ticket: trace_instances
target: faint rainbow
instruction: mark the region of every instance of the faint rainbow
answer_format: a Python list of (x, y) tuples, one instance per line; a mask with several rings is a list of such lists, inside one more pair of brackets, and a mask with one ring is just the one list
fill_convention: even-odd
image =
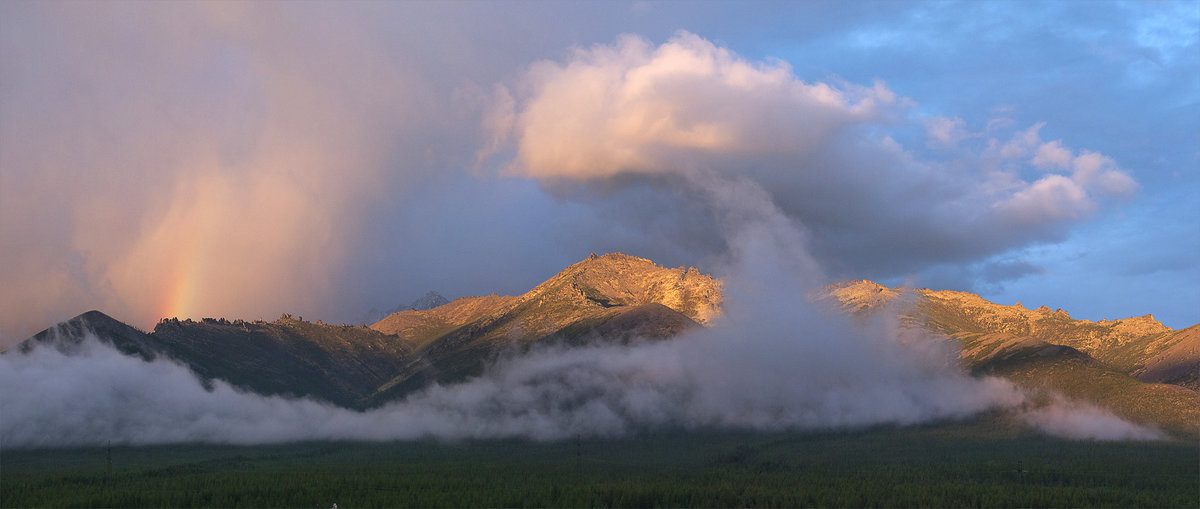
[(167, 278), (167, 288), (162, 308), (162, 318), (190, 318), (195, 311), (197, 292), (200, 281), (200, 251), (193, 240), (178, 249), (171, 272)]

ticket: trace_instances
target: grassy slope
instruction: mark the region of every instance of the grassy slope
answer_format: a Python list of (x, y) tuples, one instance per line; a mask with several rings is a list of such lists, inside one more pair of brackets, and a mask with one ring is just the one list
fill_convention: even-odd
[(663, 433), (624, 439), (532, 443), (523, 441), (495, 441), (446, 444), (427, 442), (376, 444), (350, 443), (312, 443), (247, 447), (190, 445), (112, 449), (113, 477), (107, 483), (104, 448), (4, 452), (1, 506), (120, 506), (331, 507), (451, 507), (676, 506), (680, 507), (817, 506), (931, 506), (1028, 507), (1032, 506), (1193, 507), (1200, 505), (1200, 468), (1194, 444), (1068, 442), (1029, 435), (985, 421), (971, 423), (833, 433), (715, 433)]

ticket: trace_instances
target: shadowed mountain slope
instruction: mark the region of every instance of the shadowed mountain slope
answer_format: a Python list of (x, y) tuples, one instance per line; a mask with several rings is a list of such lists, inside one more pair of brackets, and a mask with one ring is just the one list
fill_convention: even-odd
[(171, 320), (160, 321), (152, 335), (171, 355), (205, 378), (219, 378), (261, 394), (315, 397), (347, 407), (360, 407), (376, 388), (403, 369), (414, 349), (412, 344), (400, 338), (361, 327), (312, 323), (286, 315), (273, 322), (205, 319), (198, 322)]
[(166, 352), (153, 337), (135, 328), (106, 315), (99, 311), (91, 310), (40, 332), (17, 346), (13, 350), (26, 354), (39, 345), (49, 345), (68, 353), (78, 348), (87, 334), (91, 334), (102, 343), (108, 344), (125, 354), (138, 356), (146, 360), (151, 360)]

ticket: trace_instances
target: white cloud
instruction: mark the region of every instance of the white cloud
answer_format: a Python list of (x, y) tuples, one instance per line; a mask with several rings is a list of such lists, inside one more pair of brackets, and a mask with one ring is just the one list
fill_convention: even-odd
[(1050, 221), (1072, 220), (1083, 217), (1094, 209), (1094, 203), (1089, 200), (1083, 188), (1069, 178), (1059, 175), (1047, 175), (1036, 181), (1031, 185), (1017, 192), (1007, 199), (996, 204), (995, 208), (1018, 224), (1035, 224)]
[(819, 147), (843, 127), (875, 118), (898, 101), (884, 86), (835, 88), (823, 83), (808, 84), (794, 78), (788, 65), (780, 61), (752, 63), (695, 35), (683, 32), (657, 48), (640, 38), (625, 35), (615, 45), (576, 50), (568, 63), (539, 62), (530, 70), (526, 85), (531, 91), (520, 106), (515, 133), (519, 152), (516, 172), (539, 178), (601, 179), (622, 174), (658, 174), (682, 171), (688, 163), (703, 164), (702, 158), (804, 154)]

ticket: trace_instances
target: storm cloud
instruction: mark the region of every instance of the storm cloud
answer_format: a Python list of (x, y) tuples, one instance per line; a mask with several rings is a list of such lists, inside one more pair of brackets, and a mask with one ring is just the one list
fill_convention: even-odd
[(359, 203), (379, 197), (379, 188), (403, 184), (385, 171), (391, 149), (420, 110), (414, 105), (423, 92), (375, 42), (350, 29), (353, 16), (320, 6), (290, 9), (232, 3), (158, 4), (26, 4), (7, 5), (3, 53), (2, 165), (4, 169), (0, 218), (6, 236), (0, 314), (5, 326), (62, 320), (63, 313), (99, 307), (143, 325), (161, 316), (233, 315), (258, 317), (287, 306), (313, 311), (334, 286), (364, 212)]

